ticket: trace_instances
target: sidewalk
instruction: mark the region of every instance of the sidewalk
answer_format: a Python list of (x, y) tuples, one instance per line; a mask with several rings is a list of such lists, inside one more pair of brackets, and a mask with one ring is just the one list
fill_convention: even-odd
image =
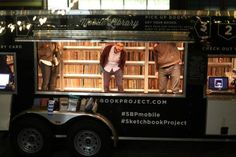
[(0, 157), (4, 157), (4, 154), (6, 153), (9, 143), (8, 134), (9, 133), (5, 132), (0, 131)]

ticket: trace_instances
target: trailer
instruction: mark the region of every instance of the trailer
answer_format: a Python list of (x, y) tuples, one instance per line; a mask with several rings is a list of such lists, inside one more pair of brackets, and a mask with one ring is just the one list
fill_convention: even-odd
[[(109, 156), (112, 147), (117, 145), (118, 140), (173, 140), (196, 141), (235, 141), (236, 129), (236, 89), (235, 85), (236, 67), (235, 26), (235, 16), (233, 11), (130, 11), (104, 10), (68, 11), (25, 10), (23, 11), (14, 10), (10, 11), (1, 11), (0, 20), (0, 37), (1, 43), (0, 48), (1, 68), (7, 66), (8, 72), (0, 70), (0, 131), (9, 131), (11, 143), (15, 151), (23, 156), (41, 156), (50, 153), (54, 139), (58, 137), (64, 137), (68, 143), (68, 148), (77, 156)], [(167, 92), (162, 94), (158, 86), (159, 78), (155, 75), (156, 65), (154, 46), (157, 42), (162, 44), (173, 43), (177, 44), (180, 55), (180, 81), (177, 93), (173, 93), (170, 80), (167, 85)], [(123, 93), (117, 90), (115, 78), (112, 76), (109, 84), (110, 92), (104, 92), (103, 74), (100, 68), (100, 57), (104, 47), (118, 42), (123, 43), (126, 54), (126, 60), (123, 73)], [(49, 65), (56, 73), (55, 86), (45, 88), (43, 84), (45, 77), (41, 64), (40, 53), (43, 47), (52, 47), (58, 50), (60, 57), (59, 64)], [(52, 75), (52, 71), (46, 76)]]

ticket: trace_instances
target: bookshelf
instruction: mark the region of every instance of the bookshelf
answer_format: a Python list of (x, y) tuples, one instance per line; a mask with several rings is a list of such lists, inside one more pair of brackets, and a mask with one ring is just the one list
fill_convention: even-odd
[(218, 56), (209, 56), (208, 59), (208, 77), (228, 77), (228, 79), (229, 85), (228, 83), (229, 90), (227, 91), (233, 91), (235, 87), (232, 83), (235, 80), (236, 76), (234, 72), (233, 73), (233, 69), (236, 69), (236, 59), (235, 57), (231, 57), (223, 56), (224, 57)]
[[(109, 43), (90, 42), (84, 41), (86, 42), (63, 42), (61, 43), (63, 51), (62, 52), (62, 60), (60, 66), (60, 71), (58, 77), (57, 85), (57, 89), (61, 91), (70, 91), (93, 92), (103, 92), (103, 77), (100, 71), (100, 67), (99, 62), (101, 53), (103, 48)], [(143, 93), (158, 92), (158, 79), (155, 75), (155, 64), (153, 56), (153, 51), (152, 47), (153, 43), (145, 42), (125, 42), (126, 59), (126, 63), (124, 69), (123, 83), (125, 92), (136, 92)], [(115, 92), (117, 90), (114, 76), (112, 76), (110, 83), (110, 90)], [(40, 70), (38, 70), (39, 82), (39, 88), (42, 81), (40, 77)], [(181, 77), (181, 93), (183, 88), (183, 74)]]
[(225, 76), (225, 73), (228, 72), (232, 71), (233, 68), (235, 68), (235, 59), (231, 57), (209, 57), (208, 60), (208, 76)]
[(100, 72), (99, 60), (101, 51), (103, 47), (103, 43), (91, 42), (67, 42), (62, 44), (63, 48), (62, 74), (62, 89), (65, 91), (78, 91), (101, 92), (102, 90), (102, 76)]

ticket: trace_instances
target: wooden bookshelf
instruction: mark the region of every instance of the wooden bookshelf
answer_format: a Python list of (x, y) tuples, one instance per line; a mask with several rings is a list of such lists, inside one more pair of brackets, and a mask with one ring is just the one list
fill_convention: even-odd
[[(209, 56), (208, 59), (208, 77), (228, 77), (228, 90), (224, 92), (227, 94), (231, 93), (229, 94), (235, 93), (235, 86), (231, 83), (235, 81), (234, 80), (236, 76), (234, 72), (233, 73), (233, 69), (236, 69), (236, 58), (229, 56)], [(208, 89), (207, 88), (207, 93), (210, 94), (212, 94), (212, 91)], [(207, 85), (208, 87), (208, 84)]]
[(234, 65), (235, 59), (231, 57), (209, 57), (208, 60), (208, 76), (225, 76), (226, 72), (230, 72), (235, 68)]

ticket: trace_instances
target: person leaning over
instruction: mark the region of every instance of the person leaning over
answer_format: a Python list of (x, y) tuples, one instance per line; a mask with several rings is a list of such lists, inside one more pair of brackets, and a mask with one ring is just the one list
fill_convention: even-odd
[(109, 84), (111, 77), (111, 75), (115, 75), (115, 79), (117, 87), (119, 92), (123, 92), (123, 81), (122, 83), (123, 77), (123, 72), (126, 59), (126, 53), (124, 50), (124, 44), (120, 42), (118, 42), (114, 45), (108, 45), (104, 48), (100, 57), (100, 65), (103, 71), (104, 85), (104, 92), (109, 92)]
[(178, 49), (176, 43), (155, 43), (154, 46), (155, 57), (156, 69), (156, 75), (158, 76), (159, 84), (159, 91), (164, 94), (167, 93), (167, 84), (170, 79), (171, 82), (171, 87), (172, 93), (178, 93), (179, 91), (180, 77), (180, 73), (181, 53)]

